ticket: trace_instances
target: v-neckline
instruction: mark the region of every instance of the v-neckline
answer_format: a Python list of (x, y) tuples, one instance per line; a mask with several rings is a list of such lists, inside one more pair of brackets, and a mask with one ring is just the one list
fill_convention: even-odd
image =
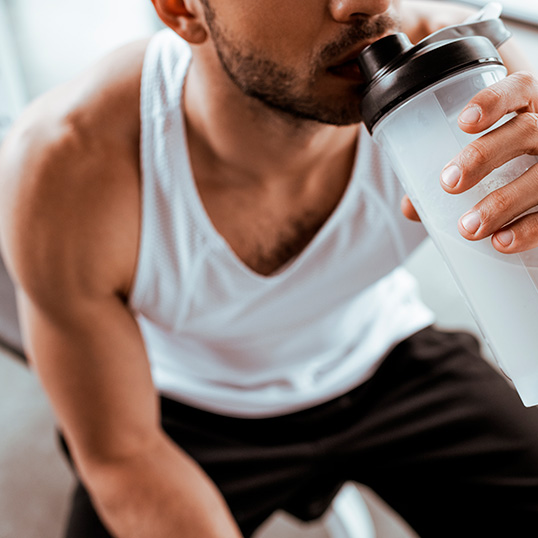
[(188, 143), (184, 108), (183, 103), (185, 75), (181, 84), (180, 106), (175, 107), (176, 119), (172, 123), (177, 129), (176, 134), (178, 141), (178, 146), (183, 153), (180, 160), (182, 164), (181, 179), (186, 187), (188, 196), (197, 219), (197, 223), (202, 226), (208, 238), (224, 252), (240, 270), (249, 277), (262, 282), (272, 282), (276, 280), (284, 280), (299, 269), (313, 254), (346, 212), (348, 207), (356, 197), (355, 192), (358, 188), (358, 182), (356, 175), (359, 145), (363, 134), (363, 129), (359, 127), (355, 147), (355, 156), (349, 180), (336, 206), (320, 228), (302, 250), (271, 273), (267, 275), (258, 272), (246, 263), (237, 253), (216, 227), (208, 212), (200, 194), (194, 175)]

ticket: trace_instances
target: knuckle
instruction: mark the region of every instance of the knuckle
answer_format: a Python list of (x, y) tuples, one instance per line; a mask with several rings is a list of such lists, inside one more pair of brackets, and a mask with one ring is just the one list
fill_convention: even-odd
[(480, 94), (480, 100), (483, 107), (488, 108), (493, 106), (503, 99), (504, 99), (507, 93), (503, 86), (499, 84), (495, 84), (484, 89)]
[(519, 71), (521, 72), (514, 73), (511, 78), (518, 84), (524, 87), (534, 86), (538, 84), (538, 80), (532, 72), (528, 71)]
[(518, 123), (522, 131), (523, 136), (522, 140), (528, 142), (530, 147), (534, 148), (536, 146), (536, 142), (532, 139), (538, 134), (538, 114), (529, 112), (518, 115)]
[(498, 216), (503, 215), (512, 214), (515, 203), (515, 199), (510, 189), (505, 188), (501, 188), (489, 194), (487, 198), (484, 200), (485, 204), (481, 212), (484, 224), (491, 223), (497, 220)]
[(465, 152), (465, 159), (471, 161), (475, 165), (485, 165), (491, 160), (491, 156), (487, 146), (481, 139), (477, 139), (469, 144)]

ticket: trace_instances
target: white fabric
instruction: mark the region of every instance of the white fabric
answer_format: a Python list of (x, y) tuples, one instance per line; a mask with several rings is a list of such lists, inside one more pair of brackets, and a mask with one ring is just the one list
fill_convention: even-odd
[(142, 80), (142, 233), (138, 271), (131, 302), (144, 338), (156, 387), (164, 395), (207, 410), (235, 416), (271, 416), (298, 410), (327, 400), (348, 391), (372, 375), (380, 361), (395, 344), (433, 321), (432, 314), (418, 299), (414, 279), (397, 265), (425, 236), (421, 225), (407, 221), (398, 209), (403, 192), (364, 128), (361, 132), (357, 159), (350, 184), (338, 207), (306, 249), (280, 272), (265, 278), (251, 270), (235, 254), (213, 226), (198, 195), (187, 152), (181, 102), (183, 82), (190, 60), (190, 50), (170, 29), (155, 35), (147, 51)]

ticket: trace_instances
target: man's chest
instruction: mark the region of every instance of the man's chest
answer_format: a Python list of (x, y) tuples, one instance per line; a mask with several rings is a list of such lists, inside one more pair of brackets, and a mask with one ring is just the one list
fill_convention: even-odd
[(338, 185), (331, 185), (324, 189), (305, 190), (293, 192), (288, 189), (234, 189), (202, 190), (201, 195), (207, 214), (218, 232), (226, 241), (238, 257), (252, 270), (263, 275), (269, 275), (277, 271), (304, 251), (332, 214), (342, 198), (345, 187), (345, 181)]

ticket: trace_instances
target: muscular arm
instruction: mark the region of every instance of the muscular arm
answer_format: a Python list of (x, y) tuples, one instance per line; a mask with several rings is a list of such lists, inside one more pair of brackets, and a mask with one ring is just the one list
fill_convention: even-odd
[[(136, 69), (119, 67), (134, 64), (125, 54), (141, 55), (140, 45), (135, 51), (124, 51), (82, 81), (61, 89), (32, 105), (4, 145), (0, 154), (0, 243), (11, 273), (16, 282), (26, 349), (52, 404), (60, 426), (70, 446), (77, 469), (106, 525), (118, 538), (221, 537), (241, 536), (218, 490), (198, 466), (179, 448), (172, 444), (160, 428), (158, 401), (139, 329), (125, 302), (136, 264), (139, 217), (137, 154), (138, 132), (138, 84), (140, 61)], [(109, 87), (95, 91), (103, 73), (115, 72), (116, 82)]]

